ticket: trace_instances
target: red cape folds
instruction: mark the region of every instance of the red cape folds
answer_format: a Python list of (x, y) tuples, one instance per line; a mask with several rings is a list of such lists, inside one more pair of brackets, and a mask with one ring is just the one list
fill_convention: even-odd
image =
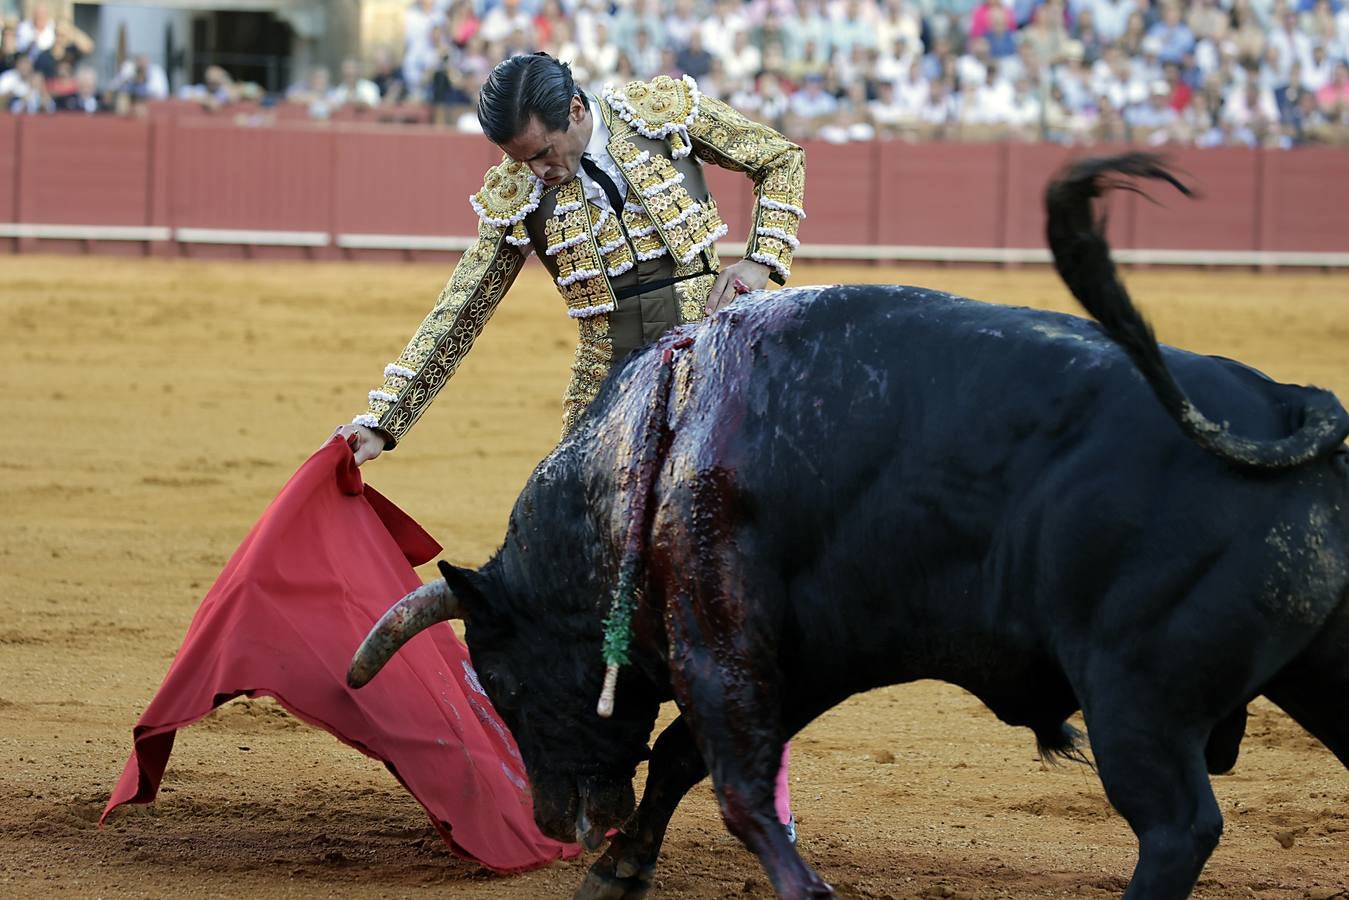
[(345, 672), (356, 648), (388, 605), (422, 583), (413, 568), (437, 555), (442, 548), (408, 516), (363, 482), (348, 445), (336, 437), (301, 466), (248, 534), (202, 602), (161, 687), (133, 730), (134, 749), (99, 823), (121, 804), (153, 802), (178, 730), (202, 718), (215, 707), (242, 694), (272, 696), (296, 716), (383, 763), (424, 807), (452, 851), (503, 873), (527, 870), (579, 851), (544, 837), (534, 825), (524, 769), (514, 742), (482, 692), (465, 649), (448, 624), (437, 625), (408, 643), (367, 687), (355, 692), (345, 685)]

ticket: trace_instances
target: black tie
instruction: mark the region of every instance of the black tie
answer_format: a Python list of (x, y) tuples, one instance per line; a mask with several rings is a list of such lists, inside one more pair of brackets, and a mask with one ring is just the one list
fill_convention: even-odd
[(621, 213), (623, 206), (623, 195), (613, 181), (587, 153), (581, 157), (581, 166), (589, 177), (601, 186), (610, 201), (615, 213)]

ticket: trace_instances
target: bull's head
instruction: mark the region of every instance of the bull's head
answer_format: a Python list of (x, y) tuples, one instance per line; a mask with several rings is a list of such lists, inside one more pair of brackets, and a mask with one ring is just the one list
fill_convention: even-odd
[(601, 718), (594, 709), (605, 671), (601, 655), (602, 625), (592, 602), (572, 598), (512, 597), (490, 563), (479, 572), (439, 563), (444, 579), (424, 585), (395, 604), (376, 624), (353, 658), (348, 674), (348, 685), (358, 689), (371, 679), (406, 641), (432, 624), (454, 618), (464, 618), (467, 644), (482, 686), (519, 746), (531, 783), (535, 819), (542, 833), (561, 841), (578, 841), (593, 850), (601, 844), (607, 829), (621, 825), (635, 809), (632, 779), (638, 762), (644, 757), (660, 701), (633, 676), (625, 677), (621, 701), (610, 718)]

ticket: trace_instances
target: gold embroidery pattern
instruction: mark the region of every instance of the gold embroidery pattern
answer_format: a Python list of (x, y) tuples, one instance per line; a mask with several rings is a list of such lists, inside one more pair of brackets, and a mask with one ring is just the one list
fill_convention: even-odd
[(688, 323), (701, 321), (706, 315), (706, 305), (707, 297), (717, 276), (715, 273), (678, 282), (674, 286), (681, 314), (682, 321)]
[[(804, 216), (803, 203), (805, 176), (804, 151), (769, 128), (751, 121), (724, 103), (703, 97), (699, 114), (689, 131), (698, 158), (722, 167), (747, 173), (755, 183), (757, 199), (753, 227), (749, 235), (746, 256), (771, 267), (774, 281), (784, 283), (789, 273), (799, 221)], [(773, 213), (771, 220), (765, 221), (765, 213)], [(764, 228), (773, 230), (765, 235)]]
[(610, 371), (613, 355), (608, 316), (601, 315), (578, 319), (578, 343), (573, 361), (571, 379), (564, 393), (563, 402), (563, 438), (569, 433), (596, 396), (601, 384)]
[(393, 365), (387, 366), (385, 382), (379, 391), (372, 391), (369, 412), (357, 417), (358, 423), (376, 425), (398, 441), (408, 432), (456, 370), (516, 277), (525, 259), (522, 254), (505, 243), (506, 231), (482, 221), (477, 241), (462, 256), (437, 302)]
[(543, 182), (533, 175), (527, 166), (504, 157), (502, 163), (489, 169), (484, 178), (483, 187), (469, 198), (471, 205), (483, 222), (504, 228), (522, 222), (526, 216), (537, 208), (544, 188)]
[(605, 90), (603, 97), (620, 117), (642, 135), (654, 139), (668, 139), (674, 157), (678, 159), (688, 155), (692, 148), (687, 133), (698, 116), (701, 95), (694, 80), (686, 75), (677, 81), (664, 74), (648, 82), (634, 81), (617, 90), (610, 88)]
[(599, 245), (598, 249), (604, 260), (607, 277), (616, 277), (631, 269), (635, 263), (633, 252), (619, 225), (619, 218), (610, 213), (606, 215), (602, 214), (596, 229), (596, 239)]
[(628, 140), (611, 142), (609, 149), (614, 158), (623, 168), (630, 184), (641, 197), (646, 213), (661, 235), (661, 241), (670, 251), (677, 263), (685, 263), (697, 258), (698, 254), (727, 233), (727, 227), (719, 220), (714, 204), (702, 204), (694, 201), (682, 184), (682, 177), (669, 159), (640, 150)]
[(638, 260), (646, 260), (656, 258), (666, 251), (655, 222), (640, 203), (628, 202), (625, 206), (622, 216), (625, 227), (636, 251)]
[(596, 241), (595, 224), (597, 218), (612, 218), (613, 214), (585, 201), (582, 184), (579, 178), (575, 178), (558, 188), (555, 198), (556, 211), (544, 221), (544, 236), (547, 247), (546, 254), (554, 257), (558, 270), (556, 283), (572, 318), (584, 318), (612, 311), (615, 300)]

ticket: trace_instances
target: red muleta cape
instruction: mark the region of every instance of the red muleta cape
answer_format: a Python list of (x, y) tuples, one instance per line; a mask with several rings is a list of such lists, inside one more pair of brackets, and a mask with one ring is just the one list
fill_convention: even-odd
[(436, 556), (442, 548), (412, 519), (363, 482), (348, 444), (334, 437), (294, 474), (241, 544), (203, 600), (159, 690), (133, 730), (134, 749), (99, 823), (121, 804), (154, 801), (178, 730), (204, 717), (217, 706), (239, 695), (271, 696), (293, 714), (385, 764), (425, 809), (451, 851), (503, 873), (528, 870), (580, 851), (547, 838), (535, 828), (524, 768), (515, 744), (482, 691), (466, 651), (448, 624), (436, 625), (408, 643), (367, 687), (355, 692), (346, 686), (345, 674), (355, 649), (390, 604), (422, 583), (413, 568)]

